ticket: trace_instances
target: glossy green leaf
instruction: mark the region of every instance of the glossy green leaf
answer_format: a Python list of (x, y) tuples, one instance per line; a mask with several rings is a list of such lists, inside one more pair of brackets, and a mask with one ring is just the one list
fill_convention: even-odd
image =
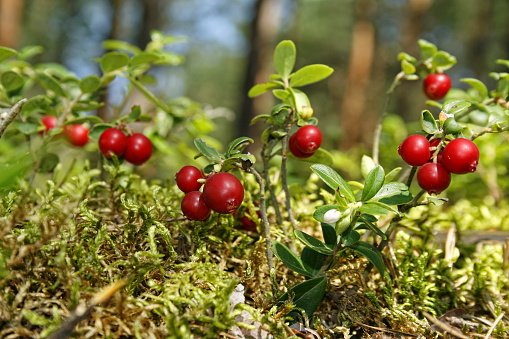
[(274, 240), (273, 243), (273, 251), (277, 258), (279, 258), (287, 267), (295, 272), (302, 274), (308, 277), (312, 277), (312, 273), (307, 270), (303, 263), (301, 259), (296, 255), (286, 246), (279, 242)]
[(113, 127), (113, 125), (111, 124), (101, 123), (97, 123), (96, 125), (95, 123), (89, 132), (88, 137), (94, 140), (98, 140), (101, 134), (107, 129)]
[(290, 96), (291, 98), (291, 94), (288, 90), (280, 89), (274, 89), (272, 92), (275, 97), (279, 99), (284, 101), (289, 100)]
[(488, 91), (488, 90), (485, 84), (479, 80), (474, 78), (464, 78), (459, 81), (461, 81), (467, 83), (471, 86), (478, 92), (480, 97), (481, 97), (481, 100), (485, 100), (489, 98)]
[(293, 42), (289, 40), (284, 40), (279, 43), (276, 47), (274, 53), (274, 62), (275, 68), (277, 72), (283, 79), (287, 79), (291, 73), (294, 67), (296, 58), (296, 50), (295, 46)]
[(368, 174), (365, 183), (363, 191), (362, 189), (361, 201), (367, 201), (374, 197), (381, 188), (385, 180), (385, 173), (382, 167), (378, 165), (371, 170)]
[(122, 51), (136, 55), (137, 54), (142, 52), (140, 48), (124, 41), (118, 40), (105, 40), (102, 44), (105, 49), (110, 50), (115, 50)]
[(326, 245), (333, 247), (335, 247), (337, 243), (337, 235), (335, 229), (333, 225), (327, 223), (321, 222), (321, 225), (323, 237)]
[(21, 112), (22, 116), (27, 117), (32, 114), (39, 113), (44, 113), (48, 111), (50, 107), (50, 104), (51, 100), (45, 95), (37, 95), (27, 100), (23, 106)]
[(434, 134), (439, 131), (437, 123), (432, 114), (427, 110), (423, 110), (421, 115), (420, 122), (422, 128), (426, 133), (430, 134)]
[(362, 205), (359, 210), (363, 213), (377, 215), (386, 215), (390, 213), (392, 209), (384, 207), (374, 203), (368, 203), (363, 205)]
[(403, 167), (396, 167), (387, 174), (386, 173), (385, 182), (390, 182), (395, 179), (397, 175), (398, 175), (402, 168)]
[[(306, 314), (310, 319), (322, 300), (327, 286), (327, 278), (324, 276), (320, 276), (315, 278), (307, 280), (294, 286), (290, 289), (293, 296), (293, 303), (296, 307), (304, 310)], [(290, 293), (287, 292), (280, 297), (279, 301), (287, 301)], [(296, 312), (289, 312), (294, 321), (297, 321), (297, 317)]]
[(35, 123), (26, 121), (27, 122), (21, 121), (15, 121), (14, 123), (17, 130), (26, 135), (32, 134), (32, 133), (36, 132), (39, 125)]
[(246, 137), (241, 137), (237, 138), (228, 144), (226, 152), (226, 156), (229, 157), (235, 153), (242, 151), (242, 149), (249, 144), (254, 142), (254, 140), (250, 138)]
[(100, 87), (100, 83), (101, 81), (99, 77), (95, 75), (90, 75), (85, 77), (80, 81), (79, 86), (82, 92), (85, 93), (91, 93), (97, 91)]
[(277, 105), (271, 110), (271, 115), (275, 124), (282, 126), (286, 123), (288, 118), (288, 114), (291, 112), (292, 108), (289, 104), (282, 103)]
[(368, 215), (366, 214), (362, 214), (364, 215), (360, 217), (359, 220), (366, 225), (368, 229), (369, 229), (378, 235), (383, 239), (386, 240), (387, 238), (387, 237), (384, 232), (383, 232), (374, 224), (367, 218), (362, 217)]
[(471, 105), (471, 103), (467, 101), (459, 99), (448, 99), (443, 103), (442, 108), (442, 112), (446, 113), (447, 114), (457, 114), (462, 112), (469, 108)]
[(125, 66), (129, 63), (130, 59), (128, 55), (124, 53), (120, 52), (109, 52), (102, 56), (100, 60), (100, 64), (102, 69), (104, 73), (108, 73), (116, 70), (121, 68)]
[(352, 245), (359, 241), (361, 236), (360, 236), (359, 232), (358, 232), (352, 228), (350, 228), (343, 232), (341, 236), (341, 241), (343, 245), (347, 247)]
[(380, 273), (383, 276), (385, 270), (385, 266), (383, 258), (381, 253), (372, 245), (366, 242), (359, 241), (349, 246), (347, 246), (353, 249), (360, 254), (366, 257), (375, 267)]
[(389, 182), (384, 184), (377, 194), (370, 200), (374, 201), (378, 201), (385, 204), (390, 205), (399, 205), (407, 203), (413, 200), (413, 196), (409, 191), (407, 186), (403, 183), (399, 182)]
[(431, 58), (437, 51), (437, 47), (433, 44), (423, 39), (419, 39), (418, 42), (421, 53), (422, 58), (425, 59)]
[(315, 64), (313, 65), (309, 65), (302, 68), (298, 70), (294, 73), (290, 79), (290, 87), (299, 87), (318, 82), (328, 77), (333, 73), (333, 69), (328, 66), (320, 64)]
[(20, 88), (24, 85), (25, 81), (22, 75), (18, 74), (17, 72), (11, 71), (7, 71), (1, 74), (0, 82), (7, 92), (16, 90)]
[(335, 171), (330, 167), (326, 165), (322, 164), (315, 164), (310, 167), (326, 184), (334, 190), (339, 190), (340, 194), (348, 200), (348, 202), (355, 202), (355, 196), (351, 188), (345, 180)]
[(433, 55), (432, 61), (432, 65), (434, 68), (438, 68), (443, 71), (448, 69), (454, 66), (457, 62), (455, 57), (444, 51), (439, 51)]
[(320, 148), (315, 151), (311, 157), (307, 158), (298, 158), (294, 156), (289, 152), (289, 156), (303, 162), (307, 162), (315, 164), (319, 163), (325, 165), (330, 166), (334, 164), (334, 159), (331, 153), (330, 154), (327, 150)]
[(264, 119), (271, 119), (272, 117), (271, 115), (267, 114), (261, 114), (256, 116), (250, 121), (250, 125), (252, 125), (259, 121), (259, 120)]
[(402, 60), (401, 63), (401, 68), (406, 75), (414, 74), (416, 70), (415, 66), (406, 60)]
[(133, 56), (129, 63), (130, 68), (131, 67), (136, 67), (141, 65), (150, 64), (160, 60), (160, 56), (156, 53), (150, 52), (142, 52), (138, 54), (134, 56)]
[(65, 125), (70, 125), (88, 123), (94, 124), (97, 123), (103, 123), (103, 121), (100, 117), (91, 115), (92, 116), (87, 116), (79, 117), (67, 120), (64, 124)]
[(404, 60), (410, 63), (415, 63), (417, 62), (416, 58), (404, 52), (400, 52), (398, 55), (397, 59), (400, 61), (402, 61)]
[(448, 117), (444, 123), (443, 128), (443, 129), (446, 134), (456, 134), (462, 131), (463, 129), (463, 127), (457, 123), (454, 117)]
[(376, 165), (373, 159), (370, 157), (366, 155), (363, 155), (361, 161), (361, 173), (364, 178), (366, 178), (368, 174)]
[(307, 271), (311, 273), (312, 277), (316, 276), (324, 264), (327, 255), (318, 252), (307, 246), (305, 246), (301, 253), (301, 260)]
[(338, 205), (327, 205), (323, 206), (318, 206), (313, 214), (313, 218), (318, 221), (322, 223), (324, 223), (324, 217), (325, 213), (329, 211), (329, 210), (336, 209), (340, 211), (344, 211), (345, 209), (345, 207)]
[(19, 53), (15, 50), (7, 47), (4, 47), (0, 46), (0, 62), (1, 62), (17, 54)]
[(67, 93), (65, 92), (63, 88), (55, 78), (42, 72), (37, 72), (36, 74), (39, 82), (44, 88), (53, 92), (58, 95), (63, 97), (67, 97)]
[(303, 108), (304, 107), (311, 107), (311, 105), (309, 99), (305, 93), (298, 89), (288, 88), (287, 89), (291, 94), (291, 100), (295, 108), (299, 114), (302, 114)]
[(212, 161), (217, 162), (221, 161), (221, 157), (219, 153), (214, 147), (207, 145), (207, 144), (204, 140), (200, 138), (196, 138), (194, 141), (195, 146), (198, 150), (199, 152)]
[(304, 244), (308, 246), (318, 252), (323, 254), (330, 255), (334, 253), (334, 248), (331, 247), (319, 240), (310, 235), (299, 230), (295, 230), (294, 233), (297, 238), (298, 239)]
[(274, 89), (281, 87), (279, 84), (272, 82), (266, 82), (268, 83), (254, 85), (248, 92), (248, 96), (251, 98), (258, 96)]

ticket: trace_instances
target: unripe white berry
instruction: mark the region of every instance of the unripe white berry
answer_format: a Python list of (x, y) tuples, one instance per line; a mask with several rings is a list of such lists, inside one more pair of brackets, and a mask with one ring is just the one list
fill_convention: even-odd
[(339, 220), (341, 216), (341, 212), (339, 210), (335, 209), (331, 209), (324, 214), (324, 222), (327, 223), (335, 223)]

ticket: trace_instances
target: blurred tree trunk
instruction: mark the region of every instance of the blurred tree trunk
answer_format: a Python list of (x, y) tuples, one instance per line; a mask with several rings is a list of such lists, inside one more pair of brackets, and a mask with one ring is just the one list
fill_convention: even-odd
[(24, 0), (0, 0), (0, 46), (3, 46), (13, 48), (20, 48), (19, 43), (22, 27), (24, 4)]
[[(143, 8), (142, 26), (137, 39), (137, 45), (143, 49), (151, 41), (150, 32), (153, 30), (161, 30), (161, 5), (162, 1), (158, 0), (142, 0)], [(167, 0), (163, 2), (167, 4), (171, 1)]]
[(272, 97), (268, 94), (252, 99), (247, 96), (248, 91), (254, 84), (266, 82), (273, 71), (272, 64), (272, 53), (277, 35), (279, 31), (279, 15), (283, 5), (281, 0), (257, 0), (255, 4), (255, 14), (251, 23), (249, 32), (250, 49), (247, 61), (244, 81), (241, 94), (243, 96), (237, 116), (235, 132), (236, 136), (250, 136), (259, 135), (250, 128), (249, 124), (253, 116), (269, 111), (273, 103)]
[(348, 149), (365, 140), (366, 123), (369, 127), (369, 119), (374, 119), (366, 116), (366, 104), (368, 97), (368, 89), (374, 57), (375, 41), (375, 31), (372, 23), (369, 19), (369, 9), (374, 6), (370, 0), (360, 0), (357, 9), (359, 17), (353, 28), (351, 43), (351, 50), (349, 60), (349, 67), (347, 73), (346, 89), (344, 94), (340, 112), (340, 123), (343, 137), (339, 146), (340, 149)]

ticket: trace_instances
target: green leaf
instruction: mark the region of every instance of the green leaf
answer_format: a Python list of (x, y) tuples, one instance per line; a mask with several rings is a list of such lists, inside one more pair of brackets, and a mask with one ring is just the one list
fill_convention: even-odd
[(325, 213), (329, 211), (329, 210), (336, 209), (342, 212), (343, 211), (345, 210), (345, 207), (338, 205), (327, 205), (323, 206), (318, 206), (313, 214), (313, 218), (318, 221), (322, 223), (324, 223), (324, 217)]
[(281, 87), (278, 83), (270, 82), (266, 82), (268, 83), (254, 85), (248, 92), (248, 96), (251, 98), (258, 96), (274, 89)]
[(63, 124), (66, 125), (72, 125), (76, 124), (89, 123), (93, 124), (98, 123), (103, 123), (103, 121), (100, 117), (90, 115), (92, 116), (87, 116), (79, 117), (68, 120)]
[(289, 104), (282, 103), (277, 105), (271, 110), (271, 115), (275, 124), (282, 126), (285, 124), (288, 118), (288, 115), (292, 108)]
[(509, 68), (509, 60), (508, 60), (499, 59), (495, 61), (497, 62), (495, 63), (504, 65)]
[(363, 213), (375, 215), (387, 215), (392, 210), (389, 208), (387, 208), (374, 203), (369, 203), (362, 205), (359, 210)]
[(390, 205), (399, 205), (407, 203), (412, 201), (413, 197), (408, 188), (404, 183), (398, 182), (389, 182), (384, 184), (377, 194), (370, 200), (374, 201), (378, 201), (385, 204)]
[(397, 59), (400, 61), (402, 61), (404, 60), (412, 64), (417, 62), (416, 58), (404, 52), (400, 52), (398, 55)]
[(341, 238), (342, 244), (347, 247), (352, 245), (359, 241), (361, 236), (360, 236), (359, 232), (358, 232), (352, 228), (348, 228), (345, 232), (342, 233)]
[(100, 123), (93, 125), (93, 126), (89, 132), (88, 137), (94, 140), (98, 140), (101, 134), (107, 129), (113, 127), (113, 124)]
[(364, 178), (366, 178), (369, 172), (376, 166), (374, 160), (370, 157), (366, 155), (363, 155), (361, 161), (361, 173)]
[(375, 225), (369, 220), (366, 218), (363, 217), (367, 215), (365, 214), (364, 214), (359, 218), (360, 220), (360, 221), (364, 223), (370, 230), (374, 232), (378, 235), (383, 239), (386, 240), (387, 238), (387, 237), (384, 232), (383, 232)]
[(249, 144), (254, 142), (254, 140), (250, 138), (246, 137), (241, 137), (237, 138), (228, 144), (226, 152), (226, 157), (229, 157), (235, 153), (241, 152), (243, 148)]
[(297, 238), (298, 239), (304, 244), (316, 251), (323, 254), (330, 255), (334, 253), (334, 248), (331, 247), (319, 240), (310, 235), (299, 230), (295, 230), (294, 233)]
[(431, 113), (427, 110), (423, 110), (421, 116), (420, 123), (422, 128), (426, 133), (430, 134), (434, 134), (438, 132), (438, 126), (436, 121)]
[(422, 58), (425, 59), (431, 58), (437, 51), (437, 47), (433, 44), (425, 40), (419, 38), (418, 42), (420, 49)]
[(351, 188), (345, 180), (335, 171), (330, 167), (326, 165), (322, 164), (315, 164), (310, 167), (326, 184), (334, 190), (339, 190), (340, 194), (344, 197), (350, 202), (356, 202), (355, 196)]
[(305, 246), (301, 253), (301, 260), (306, 268), (312, 275), (312, 278), (316, 276), (324, 264), (325, 258), (328, 256), (319, 252), (318, 252), (307, 246)]
[(31, 114), (40, 113), (44, 113), (48, 111), (49, 109), (50, 104), (51, 100), (45, 95), (37, 95), (27, 100), (23, 106), (21, 112), (22, 116), (27, 117), (31, 115)]
[(15, 50), (7, 47), (4, 47), (0, 46), (0, 62), (1, 62), (9, 58), (14, 55), (18, 54), (19, 53)]
[(443, 128), (443, 129), (446, 134), (456, 134), (462, 131), (463, 129), (463, 127), (457, 123), (454, 117), (448, 117), (444, 123)]
[(274, 253), (287, 267), (295, 272), (302, 274), (308, 277), (312, 277), (312, 273), (307, 270), (303, 263), (301, 259), (296, 255), (286, 246), (279, 242), (274, 240), (273, 243), (273, 249)]
[(272, 92), (275, 97), (279, 99), (284, 101), (287, 100), (291, 97), (291, 93), (287, 90), (281, 89), (274, 89)]
[(24, 176), (29, 169), (33, 166), (33, 161), (31, 157), (26, 154), (20, 157), (13, 162), (0, 162), (0, 173), (3, 173), (0, 177), (0, 192), (8, 189), (17, 183), (18, 179)]
[(403, 71), (406, 75), (414, 74), (416, 70), (415, 66), (406, 60), (402, 60), (401, 63), (401, 67)]
[(299, 114), (302, 114), (303, 107), (311, 107), (310, 101), (309, 100), (306, 94), (298, 89), (288, 88), (287, 89), (291, 94), (292, 99), (294, 106)]
[(329, 66), (318, 64), (313, 65), (309, 65), (302, 68), (298, 70), (294, 73), (290, 79), (290, 87), (299, 87), (318, 82), (328, 77), (333, 73), (333, 69)]
[(474, 78), (464, 78), (459, 81), (461, 81), (467, 83), (471, 86), (478, 92), (480, 97), (481, 97), (481, 100), (485, 100), (488, 99), (489, 95), (488, 94), (488, 90), (485, 84), (479, 80)]
[(353, 249), (360, 254), (366, 257), (376, 268), (380, 273), (383, 277), (385, 266), (384, 261), (381, 253), (372, 245), (366, 242), (359, 241), (349, 246), (347, 246)]
[(118, 40), (105, 40), (102, 44), (105, 49), (110, 50), (115, 50), (122, 51), (136, 55), (137, 54), (142, 52), (141, 49), (124, 41)]
[(157, 53), (147, 52), (142, 52), (133, 56), (129, 63), (129, 67), (134, 67), (139, 66), (145, 64), (149, 64), (159, 60), (160, 58), (158, 54)]
[(43, 156), (41, 160), (40, 159), (39, 170), (43, 173), (51, 173), (57, 165), (59, 162), (59, 158), (57, 154), (53, 153), (48, 153)]
[(15, 121), (15, 126), (17, 130), (26, 135), (32, 134), (32, 133), (36, 132), (39, 125), (35, 123), (31, 122)]
[(109, 52), (102, 56), (100, 60), (100, 65), (104, 73), (108, 73), (114, 71), (127, 65), (130, 59), (128, 55), (124, 53), (120, 52)]
[(442, 112), (446, 113), (447, 114), (457, 114), (462, 112), (469, 108), (471, 105), (471, 103), (467, 101), (459, 99), (448, 99), (443, 103), (442, 108)]
[(212, 161), (217, 162), (221, 161), (221, 157), (219, 153), (214, 147), (207, 145), (205, 141), (204, 140), (200, 138), (196, 138), (194, 141), (195, 146), (198, 150), (199, 152)]
[[(290, 289), (290, 293), (286, 293), (281, 296), (279, 300), (282, 302), (288, 300), (289, 294), (293, 294), (293, 303), (296, 307), (304, 310), (309, 319), (311, 319), (313, 314), (316, 310), (323, 298), (327, 285), (327, 277), (322, 276), (307, 280), (294, 286)], [(296, 312), (291, 312), (290, 314), (296, 322), (297, 319)]]
[(321, 222), (321, 225), (323, 237), (326, 245), (333, 247), (335, 247), (337, 243), (337, 235), (335, 229), (333, 225), (327, 223)]
[(63, 97), (67, 97), (67, 94), (57, 80), (53, 77), (42, 72), (37, 71), (36, 75), (39, 82), (44, 88), (53, 92), (58, 95)]
[(91, 93), (97, 91), (100, 87), (100, 79), (98, 76), (94, 75), (90, 75), (85, 77), (80, 81), (79, 86), (82, 92), (85, 93)]
[(327, 150), (320, 148), (315, 151), (311, 157), (307, 158), (298, 158), (289, 153), (289, 156), (303, 162), (307, 162), (315, 164), (317, 163), (325, 165), (330, 166), (334, 164), (334, 159), (331, 153), (330, 154)]
[(296, 58), (296, 48), (293, 42), (289, 40), (284, 40), (279, 43), (276, 47), (274, 53), (274, 62), (275, 68), (277, 72), (283, 79), (287, 79), (291, 73), (294, 67)]
[(384, 182), (385, 178), (385, 174), (383, 168), (379, 165), (375, 167), (368, 173), (364, 187), (362, 191), (361, 201), (367, 201), (376, 195), (381, 188)]
[(440, 206), (444, 204), (444, 203), (448, 201), (446, 198), (436, 198), (428, 196), (426, 199), (426, 200), (431, 202), (433, 205)]
[(252, 119), (250, 123), (250, 125), (252, 125), (259, 121), (259, 120), (264, 119), (270, 119), (272, 118), (271, 115), (267, 114), (262, 114), (258, 115), (253, 118)]
[(8, 92), (16, 90), (20, 88), (24, 85), (25, 81), (22, 75), (18, 74), (17, 72), (11, 71), (7, 71), (1, 74), (0, 82), (7, 92)]
[(439, 51), (433, 55), (432, 62), (432, 66), (441, 70), (442, 71), (446, 70), (452, 67), (456, 64), (456, 58), (448, 53), (443, 51)]
[(133, 107), (132, 105), (131, 111), (128, 116), (126, 120), (126, 123), (130, 123), (134, 122), (140, 117), (141, 113), (141, 107), (138, 105), (134, 105)]
[(386, 173), (385, 182), (390, 182), (398, 175), (402, 168), (403, 167), (396, 167), (387, 174)]

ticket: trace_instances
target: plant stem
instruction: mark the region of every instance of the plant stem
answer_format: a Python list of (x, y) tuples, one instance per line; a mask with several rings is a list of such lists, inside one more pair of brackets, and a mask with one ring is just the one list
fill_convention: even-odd
[(282, 183), (285, 194), (286, 200), (286, 206), (288, 213), (289, 219), (293, 228), (298, 229), (293, 213), (293, 210), (291, 206), (291, 199), (287, 181), (286, 169), (287, 151), (287, 147), (289, 138), (288, 134), (290, 130), (291, 126), (291, 119), (293, 111), (289, 113), (287, 121), (285, 128), (286, 135), (282, 138), (282, 154), (281, 171)]
[[(268, 163), (270, 158), (270, 153), (273, 147), (267, 148), (268, 145), (264, 144), (262, 150), (262, 157), (264, 170), (263, 172), (266, 183), (270, 194), (271, 202), (275, 210), (276, 217), (276, 221), (278, 225), (282, 225), (283, 221), (281, 213), (279, 204), (275, 193), (274, 188), (270, 180), (269, 169), (269, 165)], [(267, 151), (269, 154), (266, 154)]]
[(163, 110), (164, 112), (169, 113), (170, 110), (168, 106), (158, 98), (151, 92), (140, 82), (133, 77), (129, 75), (125, 76), (130, 80), (133, 85), (139, 90), (155, 105)]
[(4, 118), (4, 116), (0, 117), (0, 138), (1, 138), (4, 132), (7, 127), (14, 119), (20, 111), (21, 111), (22, 107), (27, 100), (28, 99), (24, 98), (20, 100), (7, 112), (6, 113)]

